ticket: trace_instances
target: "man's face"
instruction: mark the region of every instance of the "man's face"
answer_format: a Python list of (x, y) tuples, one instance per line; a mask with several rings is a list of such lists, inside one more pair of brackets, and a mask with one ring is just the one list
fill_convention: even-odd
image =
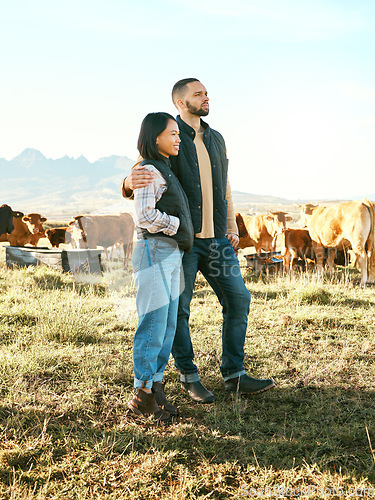
[(188, 112), (193, 115), (200, 116), (207, 116), (209, 113), (209, 99), (207, 95), (207, 90), (201, 82), (191, 82), (186, 85), (187, 90), (183, 99), (186, 106)]

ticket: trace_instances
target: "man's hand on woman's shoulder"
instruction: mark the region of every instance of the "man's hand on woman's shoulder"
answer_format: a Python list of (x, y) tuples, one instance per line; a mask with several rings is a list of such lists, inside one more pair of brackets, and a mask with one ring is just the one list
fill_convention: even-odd
[(132, 168), (129, 174), (124, 180), (123, 188), (127, 197), (130, 197), (132, 193), (135, 189), (145, 187), (149, 185), (154, 179), (154, 174), (145, 168), (145, 166), (137, 165)]

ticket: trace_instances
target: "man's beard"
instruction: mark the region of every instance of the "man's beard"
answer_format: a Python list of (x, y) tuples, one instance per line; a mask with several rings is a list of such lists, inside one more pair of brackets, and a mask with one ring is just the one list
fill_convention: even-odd
[(206, 110), (192, 106), (189, 102), (190, 101), (186, 101), (186, 105), (189, 112), (194, 115), (199, 116), (207, 116), (209, 113), (209, 108)]

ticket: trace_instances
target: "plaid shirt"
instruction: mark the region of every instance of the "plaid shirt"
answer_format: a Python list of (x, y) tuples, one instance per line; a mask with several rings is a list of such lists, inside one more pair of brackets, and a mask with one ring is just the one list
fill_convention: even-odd
[(148, 186), (141, 188), (134, 189), (135, 215), (135, 222), (138, 227), (145, 229), (151, 233), (161, 232), (169, 236), (176, 234), (179, 227), (180, 222), (179, 218), (160, 211), (154, 207), (168, 187), (164, 178), (158, 170), (153, 165), (146, 165), (145, 168), (154, 174), (154, 179)]

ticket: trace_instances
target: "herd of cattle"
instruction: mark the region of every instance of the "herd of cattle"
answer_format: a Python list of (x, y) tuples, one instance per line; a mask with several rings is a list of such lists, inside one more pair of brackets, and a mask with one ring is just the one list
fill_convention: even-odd
[(0, 210), (0, 242), (8, 242), (12, 246), (25, 246), (29, 244), (36, 247), (41, 238), (48, 238), (52, 247), (58, 248), (61, 243), (67, 244), (76, 249), (82, 249), (102, 247), (106, 250), (113, 247), (121, 245), (124, 251), (124, 263), (127, 264), (132, 252), (135, 226), (130, 212), (117, 215), (101, 215), (77, 216), (66, 226), (44, 230), (43, 225), (47, 220), (38, 213), (32, 213), (25, 215), (21, 212), (15, 212), (7, 205), (1, 205)]
[[(308, 204), (300, 205), (300, 229), (287, 227), (287, 223), (293, 218), (285, 212), (277, 211), (262, 215), (243, 216), (237, 212), (236, 217), (239, 234), (239, 248), (255, 247), (256, 252), (275, 252), (277, 240), (281, 246), (281, 253), (285, 273), (291, 271), (298, 262), (302, 262), (307, 269), (313, 263), (320, 274), (325, 264), (332, 273), (334, 263), (347, 264), (347, 250), (351, 251), (361, 272), (361, 285), (374, 281), (375, 260), (374, 243), (374, 227), (375, 221), (374, 204), (366, 199), (328, 206), (324, 206)], [(78, 249), (103, 247), (106, 251), (111, 247), (122, 245), (126, 265), (132, 252), (135, 225), (131, 214), (75, 216), (68, 226), (44, 230), (43, 224), (47, 219), (36, 213), (25, 215), (21, 212), (15, 212), (7, 205), (1, 205), (0, 210), (0, 241), (6, 241), (13, 246), (37, 245), (40, 238), (47, 237), (54, 248), (64, 242)], [(334, 260), (341, 256), (341, 261)]]
[(281, 255), (283, 259), (284, 269), (287, 273), (300, 258), (307, 267), (312, 260), (319, 274), (323, 271), (324, 263), (332, 273), (336, 255), (345, 255), (349, 248), (355, 257), (354, 263), (359, 267), (361, 274), (361, 285), (374, 281), (375, 262), (374, 243), (374, 225), (375, 221), (374, 204), (366, 199), (355, 201), (351, 201), (329, 206), (323, 206), (308, 204), (300, 205), (300, 215), (299, 224), (303, 229), (287, 228), (286, 222), (292, 219), (284, 212), (271, 212), (266, 215), (243, 216), (237, 212), (236, 217), (240, 237), (239, 248), (254, 246), (258, 254), (262, 250), (267, 252), (276, 250), (276, 238), (281, 235)]

